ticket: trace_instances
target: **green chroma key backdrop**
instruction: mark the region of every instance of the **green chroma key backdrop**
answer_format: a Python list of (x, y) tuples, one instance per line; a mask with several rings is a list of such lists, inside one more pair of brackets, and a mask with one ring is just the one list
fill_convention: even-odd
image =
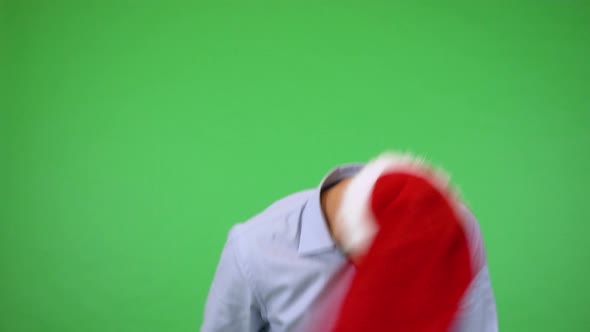
[(481, 224), (486, 242), (502, 331), (590, 331), (590, 268), (588, 196), (590, 161), (590, 4), (584, 1), (427, 2), (365, 1), (267, 1), (40, 1), (0, 0), (1, 76), (0, 159), (0, 331), (32, 331), (198, 331), (208, 289), (230, 225), (244, 221), (284, 195), (317, 185), (328, 169), (342, 162), (364, 161), (387, 149), (413, 150), (449, 170)]

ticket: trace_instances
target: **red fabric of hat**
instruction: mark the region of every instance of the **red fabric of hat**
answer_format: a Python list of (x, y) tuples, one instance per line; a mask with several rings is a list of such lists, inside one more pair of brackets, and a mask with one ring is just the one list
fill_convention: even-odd
[(354, 192), (344, 199), (345, 204), (356, 198), (355, 203), (364, 204), (362, 213), (343, 214), (343, 218), (358, 218), (351, 222), (355, 227), (349, 225), (343, 229), (345, 240), (350, 242), (351, 255), (355, 256), (357, 268), (349, 289), (341, 305), (333, 332), (410, 332), (447, 332), (454, 321), (462, 298), (473, 278), (468, 243), (459, 214), (455, 212), (456, 199), (444, 188), (443, 181), (416, 162), (394, 156), (387, 156), (376, 163), (371, 176), (361, 175), (346, 191), (368, 190), (366, 198)]

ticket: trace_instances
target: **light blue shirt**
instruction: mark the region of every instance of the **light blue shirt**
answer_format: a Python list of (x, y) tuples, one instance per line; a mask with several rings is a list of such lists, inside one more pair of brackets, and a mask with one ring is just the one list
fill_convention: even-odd
[[(353, 176), (362, 168), (362, 163), (339, 166), (327, 174), (318, 188), (295, 193), (276, 202), (246, 222), (232, 227), (221, 256), (207, 300), (201, 332), (244, 332), (265, 331), (274, 332), (305, 331), (304, 327), (321, 316), (321, 298), (343, 297), (347, 282), (354, 276), (354, 268), (336, 245), (330, 234), (320, 203), (321, 190), (345, 178)], [(497, 332), (496, 307), (485, 259), (485, 252), (479, 228), (471, 213), (467, 235), (473, 250), (473, 258), (479, 271), (463, 302), (460, 316), (453, 330), (463, 332)]]

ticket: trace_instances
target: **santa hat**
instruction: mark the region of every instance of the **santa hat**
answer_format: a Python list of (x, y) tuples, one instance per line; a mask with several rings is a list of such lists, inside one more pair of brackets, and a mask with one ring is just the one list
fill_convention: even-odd
[(353, 331), (374, 332), (415, 332), (446, 332), (454, 322), (463, 296), (473, 278), (468, 243), (458, 206), (458, 198), (450, 188), (448, 178), (445, 174), (432, 168), (416, 157), (393, 153), (386, 153), (367, 164), (351, 181), (346, 188), (336, 219), (334, 233), (343, 248), (355, 261), (356, 271), (348, 292), (341, 305), (333, 332)]

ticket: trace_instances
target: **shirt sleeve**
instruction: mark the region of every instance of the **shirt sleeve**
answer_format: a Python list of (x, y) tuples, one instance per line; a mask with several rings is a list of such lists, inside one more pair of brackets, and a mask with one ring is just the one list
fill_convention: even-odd
[(244, 262), (240, 261), (238, 253), (236, 233), (234, 228), (230, 232), (215, 273), (214, 279), (210, 288), (206, 304), (201, 332), (233, 332), (237, 331), (250, 332), (260, 331), (264, 325), (256, 298), (252, 287), (247, 277), (247, 270), (244, 269)]
[(452, 331), (457, 332), (470, 332), (474, 331), (485, 332), (498, 332), (498, 322), (496, 304), (491, 283), (483, 239), (479, 225), (471, 212), (465, 209), (466, 232), (472, 253), (472, 262), (474, 263), (475, 277), (464, 296), (456, 322)]
[(475, 278), (467, 292), (466, 296), (463, 301), (456, 325), (453, 331), (458, 332), (470, 332), (474, 331), (485, 332), (498, 332), (498, 324), (495, 301), (492, 289), (487, 266), (484, 266), (479, 272)]

